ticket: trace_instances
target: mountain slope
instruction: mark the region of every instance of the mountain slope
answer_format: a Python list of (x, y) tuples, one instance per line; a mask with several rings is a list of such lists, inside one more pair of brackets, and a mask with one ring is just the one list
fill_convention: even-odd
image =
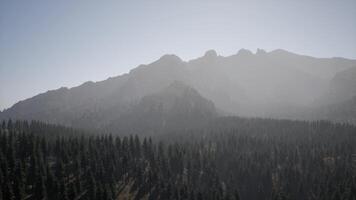
[(306, 118), (314, 120), (317, 119), (329, 120), (332, 121), (344, 123), (356, 124), (356, 96), (344, 101), (326, 105), (319, 106), (315, 108), (313, 108), (307, 111), (304, 115)]
[(188, 69), (192, 77), (192, 85), (207, 98), (213, 100), (217, 107), (230, 113), (251, 116), (273, 116), (275, 111), (280, 114), (281, 110), (270, 110), (270, 108), (277, 108), (281, 106), (285, 108), (305, 106), (311, 103), (328, 89), (329, 82), (336, 73), (349, 68), (356, 64), (356, 61), (338, 58), (316, 58), (299, 55), (282, 50), (276, 50), (268, 53), (259, 49), (255, 55), (248, 50), (242, 49), (236, 54), (226, 57), (219, 56), (213, 51), (209, 51), (202, 57), (188, 62)]
[(164, 130), (182, 130), (199, 126), (209, 120), (218, 116), (214, 104), (210, 101), (204, 98), (194, 89), (180, 82), (175, 81), (167, 87), (156, 93), (145, 96), (136, 104), (132, 106), (129, 110), (114, 119), (110, 120), (110, 123), (105, 126), (107, 129), (123, 133), (129, 133), (142, 134), (143, 132), (146, 134), (154, 134), (154, 132), (160, 132)]
[(62, 88), (41, 94), (17, 103), (0, 114), (0, 118), (34, 119), (52, 123), (57, 123), (76, 127), (97, 128), (108, 126), (108, 122), (113, 123), (121, 116), (132, 111), (133, 107), (143, 102), (143, 98), (163, 91), (176, 81), (196, 90), (204, 98), (212, 101), (220, 113), (232, 115), (270, 117), (286, 117), (293, 118), (295, 110), (309, 105), (329, 90), (329, 83), (335, 75), (356, 65), (356, 61), (340, 58), (316, 58), (299, 55), (282, 50), (267, 52), (259, 49), (256, 54), (242, 48), (237, 54), (226, 57), (220, 56), (213, 50), (209, 51), (202, 57), (186, 62), (174, 55), (164, 55), (159, 60), (147, 65), (141, 65), (133, 69), (129, 73), (98, 82), (87, 82), (77, 87), (71, 88)]
[(325, 93), (319, 100), (319, 103), (317, 100), (316, 104), (322, 104), (324, 105), (341, 103), (351, 99), (355, 96), (356, 96), (356, 64), (355, 66), (337, 73), (336, 74), (330, 82), (329, 85), (328, 89)]

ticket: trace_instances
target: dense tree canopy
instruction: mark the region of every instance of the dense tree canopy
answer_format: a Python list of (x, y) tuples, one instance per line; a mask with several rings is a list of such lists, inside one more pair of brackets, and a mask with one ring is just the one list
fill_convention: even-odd
[(291, 199), (319, 199), (352, 200), (356, 199), (356, 130), (354, 126), (324, 122), (306, 122), (281, 120), (228, 118), (221, 118), (205, 129), (188, 131), (151, 138), (138, 137), (133, 135), (121, 137), (107, 134), (95, 134), (38, 122), (14, 121), (2, 121), (0, 131), (0, 200), (43, 199), (57, 200), (122, 199), (162, 199), (216, 200)]

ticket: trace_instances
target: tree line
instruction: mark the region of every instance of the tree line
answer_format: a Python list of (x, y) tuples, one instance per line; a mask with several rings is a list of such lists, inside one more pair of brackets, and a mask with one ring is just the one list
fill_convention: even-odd
[(165, 200), (169, 199), (190, 200), (221, 200), (288, 199), (292, 200), (307, 199), (340, 200), (356, 200), (356, 127), (345, 124), (334, 124), (327, 122), (306, 122), (282, 120), (231, 118), (221, 118), (207, 127), (197, 130), (186, 130), (150, 138), (136, 135), (121, 136), (109, 134), (96, 134), (55, 125), (51, 125), (35, 121), (3, 121), (0, 130), (0, 200), (37, 200), (41, 199), (56, 200), (89, 200), (130, 199)]

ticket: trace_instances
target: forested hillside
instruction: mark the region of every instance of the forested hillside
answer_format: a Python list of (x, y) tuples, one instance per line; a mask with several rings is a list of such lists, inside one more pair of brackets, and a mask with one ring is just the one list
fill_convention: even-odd
[(204, 200), (235, 200), (288, 199), (293, 200), (308, 199), (339, 200), (343, 199), (352, 200), (356, 198), (356, 128), (350, 125), (334, 124), (326, 122), (306, 122), (282, 120), (254, 119), (232, 118), (221, 118), (210, 123), (213, 128), (209, 127), (151, 138), (132, 136), (122, 137), (84, 132), (72, 129), (36, 122), (4, 121), (0, 129), (0, 200), (21, 199), (35, 200), (42, 199), (58, 200), (121, 199), (145, 199), (160, 200), (175, 199)]

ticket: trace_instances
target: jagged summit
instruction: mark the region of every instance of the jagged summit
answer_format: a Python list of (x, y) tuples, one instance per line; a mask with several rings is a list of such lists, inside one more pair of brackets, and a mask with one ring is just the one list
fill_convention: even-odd
[(249, 56), (254, 54), (250, 51), (250, 50), (242, 48), (242, 49), (239, 50), (237, 54), (237, 55), (244, 56)]
[(269, 52), (269, 54), (281, 55), (282, 54), (287, 55), (285, 54), (292, 55), (298, 55), (296, 54), (283, 49), (276, 49), (274, 50)]
[(165, 54), (157, 60), (149, 64), (142, 64), (135, 68), (130, 70), (130, 75), (136, 74), (139, 73), (143, 76), (146, 76), (145, 73), (151, 73), (149, 72), (155, 73), (157, 73), (153, 71), (159, 70), (157, 71), (168, 70), (174, 68), (178, 68), (184, 65), (184, 61), (179, 57), (173, 54)]
[(258, 48), (256, 52), (256, 55), (263, 55), (267, 53), (264, 49), (262, 49)]
[(213, 58), (218, 56), (216, 51), (212, 49), (207, 51), (206, 52), (204, 55), (204, 57)]
[(168, 63), (166, 62), (170, 63), (169, 62), (173, 63), (178, 62), (182, 62), (182, 59), (179, 57), (173, 54), (165, 54), (167, 55), (163, 55), (159, 60), (156, 61), (159, 62), (163, 62)]

